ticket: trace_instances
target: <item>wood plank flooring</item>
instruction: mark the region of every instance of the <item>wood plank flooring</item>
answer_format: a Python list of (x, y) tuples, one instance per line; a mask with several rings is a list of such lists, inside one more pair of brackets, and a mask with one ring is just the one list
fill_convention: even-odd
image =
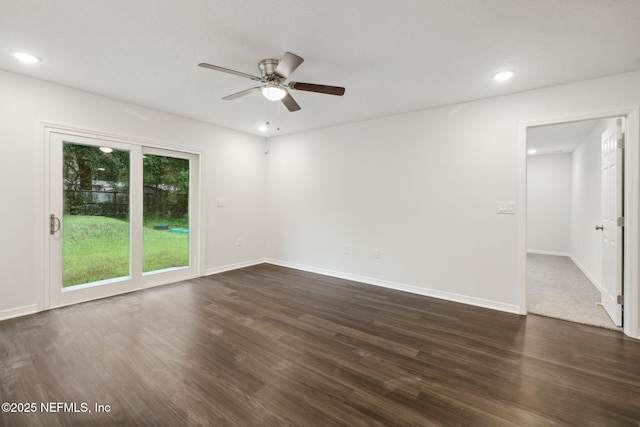
[(454, 303), (264, 264), (221, 274), (0, 322), (0, 403), (36, 404), (35, 413), (0, 413), (1, 426), (111, 425), (142, 426), (417, 426), (640, 426), (640, 342), (613, 331), (532, 315), (525, 317)]

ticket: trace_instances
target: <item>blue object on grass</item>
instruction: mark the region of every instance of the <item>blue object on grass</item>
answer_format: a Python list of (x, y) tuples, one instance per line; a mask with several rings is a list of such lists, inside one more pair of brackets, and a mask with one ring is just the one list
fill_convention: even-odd
[(188, 229), (182, 228), (174, 228), (170, 229), (170, 232), (184, 233), (188, 233), (189, 231)]

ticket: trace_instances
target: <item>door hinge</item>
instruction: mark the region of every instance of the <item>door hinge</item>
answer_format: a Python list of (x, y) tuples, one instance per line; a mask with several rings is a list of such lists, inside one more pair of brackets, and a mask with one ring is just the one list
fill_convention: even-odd
[(622, 305), (623, 305), (623, 295), (618, 295), (617, 298), (617, 304)]
[(624, 227), (625, 224), (624, 217), (618, 217), (617, 220), (617, 225), (621, 227)]
[(617, 141), (617, 148), (620, 149), (624, 149), (625, 147), (625, 134), (623, 133), (619, 139)]

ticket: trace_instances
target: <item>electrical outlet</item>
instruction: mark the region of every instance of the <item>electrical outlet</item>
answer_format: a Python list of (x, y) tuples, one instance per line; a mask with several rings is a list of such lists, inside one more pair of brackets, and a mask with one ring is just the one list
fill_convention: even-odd
[(373, 258), (377, 259), (380, 258), (380, 249), (374, 249), (373, 252)]
[(217, 206), (220, 207), (224, 207), (225, 205), (225, 199), (221, 198), (217, 199)]
[(348, 244), (345, 244), (343, 247), (343, 253), (345, 254), (349, 254), (350, 250), (350, 248)]
[(236, 242), (236, 246), (239, 247), (243, 246), (242, 245), (242, 238), (237, 238)]

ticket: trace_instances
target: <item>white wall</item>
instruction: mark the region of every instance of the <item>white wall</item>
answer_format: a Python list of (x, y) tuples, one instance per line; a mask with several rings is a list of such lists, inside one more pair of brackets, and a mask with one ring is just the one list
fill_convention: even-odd
[[(204, 217), (206, 252), (204, 270), (210, 272), (264, 260), (264, 220), (265, 168), (264, 139), (84, 92), (6, 72), (0, 71), (0, 219), (2, 234), (0, 241), (0, 318), (34, 311), (38, 293), (43, 282), (43, 246), (46, 218), (43, 214), (43, 140), (39, 130), (41, 121), (150, 141), (154, 143), (175, 147), (185, 146), (203, 152)], [(216, 208), (217, 198), (225, 198), (225, 208)], [(237, 236), (243, 238), (243, 247), (235, 246)]]
[[(520, 164), (525, 149), (519, 146), (521, 125), (597, 114), (640, 104), (640, 73), (632, 73), (523, 93), (351, 124), (327, 129), (271, 138), (267, 170), (267, 256), (272, 262), (456, 300), (517, 312), (524, 311), (519, 250)], [(517, 201), (517, 215), (496, 215), (496, 202)], [(381, 249), (380, 259), (372, 258), (372, 249)], [(343, 244), (350, 244), (350, 254), (343, 254)]]
[[(338, 272), (388, 285), (515, 311), (518, 292), (517, 286), (499, 286), (517, 275), (517, 241), (508, 237), (517, 234), (516, 216), (496, 214), (496, 202), (517, 200), (517, 117), (505, 110), (505, 115), (495, 115), (489, 107), (494, 100), (432, 110), (271, 139), (268, 170), (267, 255), (276, 262)], [(380, 259), (372, 258), (373, 249), (381, 249)], [(350, 244), (350, 254), (343, 254), (343, 244)]]
[(572, 154), (568, 153), (554, 154), (531, 155), (527, 156), (527, 248), (529, 252), (557, 255), (569, 255), (570, 251), (571, 210), (572, 194)]

